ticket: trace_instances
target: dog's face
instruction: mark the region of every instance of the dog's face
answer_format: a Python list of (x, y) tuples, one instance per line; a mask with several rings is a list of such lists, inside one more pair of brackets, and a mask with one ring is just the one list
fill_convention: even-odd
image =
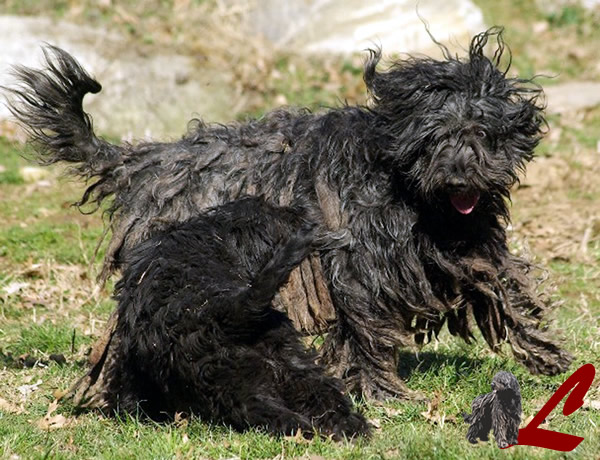
[[(541, 128), (544, 122), (541, 107), (536, 103), (541, 90), (524, 80), (507, 78), (506, 73), (499, 68), (503, 47), (501, 29), (491, 29), (473, 38), (468, 59), (462, 60), (451, 56), (445, 48), (446, 59), (440, 61), (428, 58), (411, 58), (397, 62), (386, 72), (376, 72), (374, 67), (379, 59), (378, 53), (374, 53), (366, 64), (365, 80), (374, 99), (373, 111), (381, 117), (388, 138), (386, 156), (401, 179), (401, 185), (410, 189), (411, 193), (429, 206), (461, 217), (488, 211), (508, 217), (504, 201), (509, 195), (511, 186), (518, 180), (518, 173), (533, 156), (533, 150), (541, 137)], [(493, 59), (487, 58), (482, 51), (490, 36), (497, 36), (498, 46)]]
[(510, 373), (505, 371), (499, 371), (494, 377), (491, 384), (492, 390), (497, 393), (507, 394), (509, 393), (513, 394), (520, 393), (520, 390), (518, 382), (514, 376)]

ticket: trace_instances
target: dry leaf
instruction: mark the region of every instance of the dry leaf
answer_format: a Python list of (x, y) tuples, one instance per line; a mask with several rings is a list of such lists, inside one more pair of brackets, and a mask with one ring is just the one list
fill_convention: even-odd
[(49, 404), (47, 413), (45, 417), (37, 421), (36, 424), (41, 430), (49, 431), (58, 429), (63, 428), (69, 425), (73, 420), (64, 416), (60, 414), (56, 415), (51, 415), (55, 412), (59, 405), (58, 400), (54, 400)]
[(370, 418), (372, 419), (368, 419), (368, 423), (372, 425), (372, 427), (376, 430), (380, 430), (381, 428), (381, 423), (380, 419), (376, 418)]
[(69, 393), (69, 390), (63, 390), (55, 389), (52, 394), (54, 398), (58, 401), (60, 401), (63, 397)]
[(179, 428), (185, 428), (188, 426), (189, 422), (188, 414), (184, 412), (176, 412), (175, 414), (174, 421), (175, 425)]
[(444, 413), (440, 413), (439, 406), (442, 398), (441, 393), (438, 392), (434, 397), (428, 404), (428, 407), (427, 411), (421, 412), (421, 415), (432, 423), (442, 426), (447, 422), (450, 423), (456, 423), (456, 418), (453, 416), (448, 416)]
[(58, 406), (58, 400), (55, 399), (49, 404), (46, 416), (50, 416), (57, 410)]
[(72, 421), (72, 419), (66, 417), (60, 414), (50, 417), (46, 416), (38, 421), (36, 424), (39, 428), (45, 431), (50, 431), (63, 428), (69, 425)]
[(600, 410), (600, 400), (591, 400), (587, 399), (589, 400), (585, 400), (583, 405), (582, 407), (583, 409)]
[(0, 412), (3, 412), (15, 414), (20, 414), (23, 412), (23, 408), (19, 407), (12, 403), (0, 397)]
[(401, 415), (404, 413), (403, 410), (394, 408), (386, 407), (384, 405), (384, 410), (386, 414), (387, 415), (392, 417), (396, 416)]

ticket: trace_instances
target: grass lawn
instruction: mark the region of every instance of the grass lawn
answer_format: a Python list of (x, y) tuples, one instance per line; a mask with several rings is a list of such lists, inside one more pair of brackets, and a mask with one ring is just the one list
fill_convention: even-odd
[[(575, 452), (563, 453), (522, 446), (500, 451), (493, 442), (471, 446), (465, 439), (467, 427), (460, 418), (477, 395), (489, 391), (490, 378), (500, 369), (514, 373), (521, 384), (524, 420), (533, 417), (570, 373), (555, 377), (532, 376), (512, 360), (510, 352), (496, 356), (489, 351), (481, 337), (470, 347), (443, 331), (439, 338), (417, 351), (404, 351), (399, 371), (410, 387), (426, 394), (431, 400), (430, 404), (393, 401), (378, 405), (357, 401), (375, 427), (372, 440), (338, 443), (325, 439), (275, 438), (256, 431), (240, 434), (221, 426), (210, 426), (194, 418), (163, 426), (131, 418), (113, 419), (94, 412), (76, 416), (68, 405), (56, 406), (51, 402), (86, 371), (86, 356), (114, 305), (110, 297), (112, 284), (99, 291), (94, 280), (104, 250), (95, 251), (104, 230), (99, 213), (85, 216), (69, 205), (81, 196), (83, 185), (61, 176), (60, 168), (46, 168), (40, 177), (22, 173), (28, 162), (19, 156), (28, 149), (20, 143), (0, 137), (0, 459), (68, 458), (200, 458), (277, 458), (413, 459), (546, 458), (598, 459), (600, 455), (600, 389), (597, 377), (586, 397), (586, 406), (566, 418), (562, 413), (562, 401), (541, 427), (585, 437)], [(565, 347), (577, 357), (571, 371), (592, 362), (600, 372), (600, 188), (599, 173), (600, 107), (580, 113), (549, 117), (550, 132), (521, 187), (514, 192), (512, 243), (516, 251), (529, 251), (548, 272), (553, 297), (561, 303), (555, 314), (557, 325), (564, 331)], [(530, 69), (544, 69), (574, 80), (578, 75), (598, 77), (588, 64), (598, 55), (600, 22), (574, 7), (543, 14), (524, 1), (508, 0), (493, 2), (478, 1), (489, 23), (507, 23), (507, 40), (514, 47), (516, 67), (527, 76)], [(340, 95), (331, 92), (336, 83), (357, 92), (362, 85), (353, 63), (342, 62), (298, 75), (317, 62), (296, 66), (297, 57), (281, 56), (273, 61), (280, 77), (265, 84), (262, 110), (269, 107), (280, 93), (290, 103), (307, 104), (320, 97), (327, 105)], [(17, 12), (37, 12), (38, 2), (6, 2)], [(578, 56), (560, 59), (561, 49), (581, 44)], [(527, 32), (531, 23), (547, 24), (537, 38)], [(69, 9), (69, 2), (55, 0), (60, 16)], [(302, 85), (287, 86), (286, 81), (302, 81)]]

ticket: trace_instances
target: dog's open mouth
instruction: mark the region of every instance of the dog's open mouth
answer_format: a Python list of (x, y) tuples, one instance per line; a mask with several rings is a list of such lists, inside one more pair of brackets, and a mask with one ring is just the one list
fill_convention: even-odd
[(450, 195), (450, 200), (455, 209), (459, 212), (464, 215), (470, 214), (478, 203), (480, 196), (479, 192), (468, 192), (466, 193), (458, 193)]

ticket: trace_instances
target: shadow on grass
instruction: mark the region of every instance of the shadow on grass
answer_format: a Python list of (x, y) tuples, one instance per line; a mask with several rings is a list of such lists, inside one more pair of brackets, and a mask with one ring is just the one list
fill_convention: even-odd
[(474, 359), (456, 354), (451, 352), (420, 352), (418, 356), (410, 352), (400, 352), (398, 356), (398, 375), (403, 379), (407, 379), (414, 373), (423, 373), (431, 371), (435, 374), (442, 372), (443, 368), (445, 373), (447, 367), (454, 367), (456, 374), (467, 376), (476, 371), (483, 366), (484, 361), (480, 359)]

